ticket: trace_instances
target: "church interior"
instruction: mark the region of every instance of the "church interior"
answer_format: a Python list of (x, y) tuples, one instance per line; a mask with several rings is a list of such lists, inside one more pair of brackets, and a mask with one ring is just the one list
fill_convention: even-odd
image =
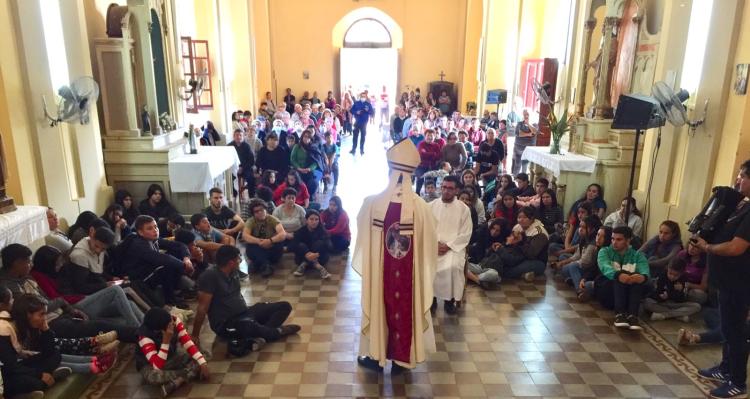
[[(0, 248), (0, 360), (6, 398), (407, 397), (413, 398), (534, 397), (746, 397), (749, 295), (708, 276), (728, 257), (750, 259), (750, 245), (728, 212), (710, 231), (733, 229), (722, 242), (695, 225), (698, 217), (716, 211), (706, 203), (726, 192), (741, 215), (750, 150), (750, 97), (746, 94), (750, 60), (750, 4), (744, 0), (119, 0), (8, 0), (0, 2), (0, 42), (9, 54), (0, 58)], [(218, 292), (238, 282), (246, 304), (292, 305), (265, 338), (217, 335)], [(187, 272), (167, 275), (165, 262), (138, 279), (127, 267), (140, 267), (148, 259), (122, 243), (140, 240)], [(414, 320), (404, 361), (396, 358), (393, 311), (405, 305)], [(321, 229), (330, 240), (330, 255), (303, 246), (299, 231), (314, 235)], [(379, 301), (377, 293), (407, 284), (411, 301)], [(103, 285), (94, 291), (75, 290), (78, 268)], [(394, 281), (385, 275), (405, 258), (415, 278)], [(104, 292), (125, 300), (124, 311), (112, 301), (98, 307), (85, 299)], [(188, 355), (185, 375), (160, 369), (180, 354)], [(455, 204), (468, 218), (434, 216), (445, 203)], [(283, 169), (264, 166), (277, 145), (285, 156)], [(161, 312), (172, 316), (151, 337), (145, 331)], [(66, 348), (68, 338), (91, 340), (89, 352)], [(37, 359), (49, 350), (62, 357), (51, 369)], [(227, 225), (216, 226), (210, 210), (229, 212)], [(35, 328), (32, 307), (40, 302), (44, 323)], [(527, 251), (544, 235), (544, 248), (531, 257)], [(59, 256), (42, 271), (46, 248)], [(460, 154), (457, 166), (446, 154), (450, 145)], [(92, 335), (75, 330), (78, 322), (90, 324)], [(375, 355), (373, 334), (386, 340)], [(21, 382), (20, 375), (40, 383), (38, 389)], [(446, 252), (461, 262), (444, 267)], [(273, 323), (256, 314), (246, 323)], [(102, 345), (105, 330), (120, 336)], [(125, 326), (123, 314), (135, 316), (137, 324)], [(395, 242), (387, 223), (396, 220)], [(422, 342), (420, 329), (435, 341)]]

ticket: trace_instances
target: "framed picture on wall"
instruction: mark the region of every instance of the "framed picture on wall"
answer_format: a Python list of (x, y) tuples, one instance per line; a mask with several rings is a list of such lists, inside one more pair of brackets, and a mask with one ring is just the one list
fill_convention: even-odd
[(735, 94), (744, 95), (746, 94), (747, 90), (748, 72), (750, 68), (750, 64), (737, 64), (736, 69), (736, 78), (735, 82), (734, 87)]

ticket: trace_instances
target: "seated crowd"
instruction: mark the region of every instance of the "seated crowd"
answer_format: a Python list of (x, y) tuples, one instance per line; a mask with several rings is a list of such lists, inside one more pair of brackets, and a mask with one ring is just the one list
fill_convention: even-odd
[[(47, 214), (50, 231), (43, 246), (34, 251), (22, 244), (10, 244), (1, 250), (2, 268), (0, 272), (0, 358), (5, 394), (41, 398), (45, 389), (72, 373), (103, 373), (116, 362), (120, 342), (138, 345), (136, 365), (147, 384), (157, 385), (166, 396), (188, 380), (209, 377), (209, 368), (200, 348), (199, 334), (206, 316), (213, 333), (228, 341), (229, 353), (239, 356), (258, 349), (266, 343), (297, 332), (300, 326), (284, 324), (293, 309), (288, 302), (246, 304), (239, 283), (249, 277), (239, 267), (246, 259), (249, 270), (268, 278), (285, 249), (293, 254), (296, 263), (295, 276), (303, 276), (308, 267), (317, 270), (321, 278), (330, 278), (326, 265), (332, 255), (346, 251), (350, 244), (349, 220), (339, 197), (333, 195), (326, 210), (310, 209), (308, 200), (299, 206), (297, 188), (303, 191), (304, 184), (295, 170), (290, 170), (276, 208), (268, 186), (274, 183), (273, 173), (260, 180), (256, 194), (267, 193), (267, 198), (252, 198), (247, 205), (250, 216), (244, 219), (225, 204), (223, 191), (215, 187), (209, 191), (209, 206), (186, 221), (168, 200), (161, 186), (154, 184), (148, 188), (145, 199), (136, 205), (131, 194), (123, 190), (117, 191), (114, 202), (101, 217), (90, 211), (82, 212), (66, 232), (62, 232), (56, 211), (49, 207)], [(191, 334), (184, 323), (194, 316)], [(187, 302), (197, 300), (197, 311), (193, 312)], [(240, 254), (242, 245), (246, 250), (246, 258)]]

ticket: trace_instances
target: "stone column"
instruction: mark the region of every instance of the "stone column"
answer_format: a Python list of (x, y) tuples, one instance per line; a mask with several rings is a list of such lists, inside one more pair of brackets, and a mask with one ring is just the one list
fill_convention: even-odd
[(589, 64), (590, 50), (592, 33), (596, 23), (596, 18), (591, 17), (585, 21), (585, 31), (582, 46), (582, 51), (576, 98), (576, 115), (580, 117), (584, 116), (585, 101)]
[(620, 19), (617, 17), (605, 17), (603, 27), (603, 42), (600, 62), (599, 63), (599, 79), (596, 88), (596, 102), (594, 105), (594, 119), (611, 119), (613, 116), (613, 109), (611, 105), (611, 90), (612, 70), (614, 66), (615, 57), (612, 50), (614, 45), (616, 47), (617, 29)]

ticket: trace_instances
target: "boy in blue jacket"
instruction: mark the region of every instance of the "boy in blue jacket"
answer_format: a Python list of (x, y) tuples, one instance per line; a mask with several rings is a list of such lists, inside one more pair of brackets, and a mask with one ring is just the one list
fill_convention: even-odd
[(641, 330), (638, 318), (640, 303), (647, 292), (646, 283), (649, 277), (649, 268), (648, 261), (644, 255), (630, 247), (630, 241), (632, 237), (632, 230), (626, 226), (621, 226), (613, 229), (611, 245), (600, 250), (598, 254), (598, 265), (603, 275), (607, 278), (614, 281), (614, 309), (616, 314), (614, 326), (634, 330)]

